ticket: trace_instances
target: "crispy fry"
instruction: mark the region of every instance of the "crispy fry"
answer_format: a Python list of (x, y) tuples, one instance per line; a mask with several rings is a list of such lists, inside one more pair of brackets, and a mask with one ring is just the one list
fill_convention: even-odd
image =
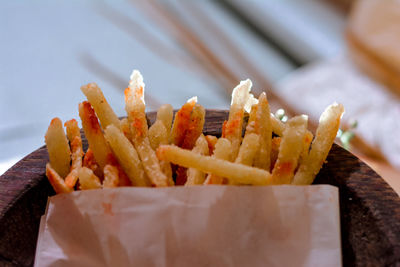
[(164, 186), (168, 186), (169, 182), (167, 177), (161, 170), (160, 164), (155, 154), (154, 150), (152, 150), (148, 137), (148, 127), (145, 113), (144, 90), (145, 84), (144, 84), (142, 75), (138, 71), (134, 70), (131, 76), (131, 80), (128, 88), (126, 88), (125, 93), (126, 110), (128, 114), (128, 119), (130, 123), (130, 127), (132, 134), (132, 141), (137, 152), (141, 160), (145, 172), (152, 184), (159, 187)]
[(80, 190), (95, 189), (101, 188), (102, 186), (99, 177), (96, 176), (91, 169), (84, 167), (83, 167), (79, 169), (78, 174), (79, 178)]
[(117, 187), (119, 184), (119, 172), (117, 167), (109, 164), (107, 164), (104, 168), (104, 173), (103, 188), (110, 188)]
[(197, 139), (199, 138), (203, 131), (203, 128), (205, 120), (205, 111), (204, 107), (199, 104), (198, 105), (197, 102), (193, 108), (191, 116), (190, 121), (185, 131), (185, 134), (183, 142), (181, 146), (182, 148), (187, 149), (192, 149), (196, 143)]
[[(205, 173), (197, 169), (193, 168), (189, 168), (188, 170), (187, 168), (187, 180), (185, 184), (185, 186), (198, 185), (203, 184), (205, 180)], [(195, 146), (192, 151), (195, 153), (202, 155), (209, 155), (208, 143), (206, 139), (202, 133), (199, 138), (197, 140)]]
[(94, 111), (89, 102), (85, 101), (85, 102), (79, 104), (79, 115), (82, 121), (83, 130), (84, 130), (87, 141), (88, 139), (89, 146), (93, 152), (96, 161), (99, 166), (102, 172), (107, 162), (107, 158), (108, 154), (112, 153), (104, 137), (97, 117)]
[(70, 142), (72, 163), (71, 164), (70, 172), (65, 179), (66, 185), (72, 188), (74, 187), (78, 179), (78, 171), (82, 166), (82, 158), (84, 154), (83, 152), (81, 136), (77, 121), (74, 119), (65, 122), (67, 136)]
[(68, 193), (73, 191), (73, 188), (67, 186), (65, 183), (63, 178), (59, 176), (57, 172), (51, 167), (51, 163), (47, 163), (46, 166), (46, 175), (55, 192), (58, 194), (61, 193)]
[(239, 85), (234, 88), (232, 94), (232, 98), (228, 121), (224, 123), (223, 128), (223, 132), (222, 137), (227, 138), (231, 142), (232, 146), (232, 150), (233, 158), (236, 159), (240, 146), (242, 138), (243, 116), (244, 118), (245, 106), (249, 103), (250, 95), (250, 90), (253, 83), (249, 80), (241, 81)]
[(179, 165), (189, 168), (195, 168), (205, 172), (228, 178), (230, 180), (236, 183), (244, 184), (267, 185), (272, 183), (271, 174), (264, 170), (230, 162), (223, 160), (214, 158), (207, 156), (200, 155), (192, 151), (187, 150), (171, 145), (161, 145), (157, 150), (157, 155), (160, 160), (166, 160)]
[(82, 167), (86, 167), (90, 169), (95, 173), (96, 173), (99, 171), (99, 167), (94, 157), (93, 151), (89, 147), (84, 156), (82, 165), (84, 166)]
[(47, 148), (51, 165), (54, 170), (58, 174), (63, 178), (67, 176), (70, 171), (70, 167), (71, 153), (70, 148), (68, 144), (68, 141), (65, 135), (61, 120), (58, 118), (54, 118), (51, 122), (46, 133), (45, 137), (45, 141)]
[(96, 83), (90, 83), (81, 87), (81, 91), (83, 92), (94, 109), (100, 121), (103, 128), (105, 128), (109, 125), (112, 124), (119, 128), (120, 128), (120, 120), (111, 107), (108, 103), (103, 94), (103, 93)]
[[(214, 158), (220, 159), (228, 161), (231, 161), (232, 154), (231, 151), (231, 145), (230, 141), (224, 138), (219, 138), (216, 144), (215, 145), (214, 154), (211, 156)], [(204, 183), (205, 185), (210, 184), (223, 184), (224, 178), (220, 176), (213, 174), (208, 174), (206, 179)]]
[(191, 116), (192, 111), (197, 101), (196, 97), (189, 99), (187, 103), (186, 103), (176, 112), (170, 135), (170, 143), (174, 144), (178, 146), (181, 146), (184, 140), (186, 129), (189, 124)]
[(276, 135), (281, 136), (283, 135), (283, 132), (285, 128), (285, 123), (284, 123), (280, 120), (277, 118), (276, 118), (274, 114), (270, 113), (270, 120), (271, 122), (272, 130)]
[(314, 136), (313, 135), (311, 132), (307, 131), (305, 135), (304, 134), (303, 143), (303, 147), (299, 160), (299, 164), (301, 164), (305, 159), (308, 156), (310, 147), (312, 141)]
[(237, 158), (236, 157), (235, 163), (243, 164), (245, 165), (252, 166), (255, 159), (255, 157), (258, 153), (260, 144), (260, 137), (259, 135), (254, 133), (249, 133), (251, 134), (246, 134), (242, 142)]
[(105, 130), (105, 137), (108, 142), (118, 161), (124, 171), (129, 178), (133, 185), (140, 186), (149, 186), (150, 184), (136, 150), (132, 144), (120, 130), (113, 125), (109, 125)]
[(173, 117), (173, 107), (169, 104), (164, 104), (158, 109), (157, 114), (157, 121), (161, 121), (164, 125), (167, 131), (168, 138), (169, 140), (169, 135), (171, 130)]
[(303, 161), (300, 165), (298, 170), (296, 173), (292, 184), (299, 185), (306, 185), (311, 184), (324, 163), (334, 141), (338, 131), (340, 123), (341, 118), (344, 112), (344, 107), (340, 104), (334, 103), (326, 108), (319, 119), (319, 123), (314, 140), (311, 145), (311, 149), (307, 157)]
[(303, 147), (303, 141), (306, 131), (308, 118), (304, 115), (294, 117), (288, 121), (284, 131), (282, 139), (279, 150), (278, 158), (276, 163), (272, 172), (272, 179), (274, 184), (290, 184), (294, 175), (295, 168), (297, 167), (298, 160), (302, 151)]
[(258, 103), (256, 114), (255, 123), (254, 128), (255, 126), (255, 131), (260, 137), (260, 141), (259, 146), (260, 148), (258, 154), (255, 159), (254, 164), (255, 167), (261, 168), (266, 170), (270, 170), (270, 157), (272, 134), (272, 126), (271, 121), (269, 116), (270, 112), (269, 104), (265, 93), (263, 93), (259, 96)]

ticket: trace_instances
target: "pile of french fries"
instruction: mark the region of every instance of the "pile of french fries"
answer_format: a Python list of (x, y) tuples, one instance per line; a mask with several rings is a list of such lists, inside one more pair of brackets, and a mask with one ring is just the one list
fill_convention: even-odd
[[(75, 119), (65, 122), (66, 134), (60, 119), (54, 118), (51, 122), (45, 136), (45, 140), (49, 155), (49, 162), (46, 166), (46, 175), (56, 193), (65, 193), (80, 190), (126, 186), (161, 187), (177, 185), (277, 185), (281, 184), (310, 185), (324, 163), (336, 136), (344, 109), (341, 104), (332, 104), (322, 113), (315, 136), (307, 129), (308, 116), (302, 115), (291, 118), (285, 123), (276, 118), (271, 112), (266, 94), (262, 93), (257, 100), (250, 92), (252, 85), (250, 80), (241, 81), (233, 90), (228, 120), (223, 123), (221, 137), (202, 134), (205, 121), (205, 108), (197, 103), (196, 97), (190, 99), (174, 114), (172, 106), (167, 104), (160, 107), (154, 124), (149, 127), (146, 117), (144, 95), (145, 84), (139, 71), (134, 70), (130, 78), (129, 86), (125, 90), (125, 106), (128, 118), (119, 119), (106, 100), (101, 90), (94, 82), (80, 88), (88, 100), (79, 104), (79, 113), (84, 133), (89, 145), (87, 151), (83, 150), (80, 130)], [(245, 113), (249, 113), (248, 122), (243, 135)]]

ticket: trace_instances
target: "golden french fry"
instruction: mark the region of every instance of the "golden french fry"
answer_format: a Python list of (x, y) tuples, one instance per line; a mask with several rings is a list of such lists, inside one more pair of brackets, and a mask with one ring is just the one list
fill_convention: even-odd
[(55, 192), (58, 194), (61, 193), (68, 193), (73, 191), (73, 188), (67, 186), (65, 183), (63, 178), (59, 176), (57, 172), (51, 167), (51, 163), (47, 163), (46, 166), (46, 175)]
[(264, 170), (230, 162), (223, 160), (214, 158), (207, 156), (200, 155), (192, 151), (187, 150), (171, 145), (161, 145), (157, 150), (157, 155), (160, 160), (165, 160), (189, 168), (195, 168), (201, 171), (214, 174), (220, 176), (225, 177), (236, 183), (244, 184), (267, 185), (272, 183), (271, 174)]
[(308, 119), (306, 115), (302, 115), (291, 118), (287, 123), (283, 135), (279, 150), (278, 158), (276, 163), (272, 172), (272, 179), (274, 184), (290, 184), (294, 175), (295, 168), (297, 167), (298, 160), (302, 151), (303, 147), (303, 142), (304, 136), (306, 132)]
[(160, 144), (168, 144), (168, 136), (167, 132), (168, 132), (166, 128), (161, 120), (156, 120), (156, 122), (149, 128), (148, 135), (150, 144), (153, 150), (156, 150)]
[(285, 128), (285, 123), (280, 120), (277, 118), (276, 118), (274, 114), (270, 113), (270, 120), (272, 128), (272, 131), (279, 136), (282, 136)]
[(191, 116), (190, 121), (185, 132), (185, 134), (183, 142), (181, 147), (185, 149), (192, 149), (196, 143), (197, 139), (199, 138), (203, 131), (203, 128), (205, 120), (205, 111), (204, 107), (199, 104), (195, 104), (193, 108)]
[(157, 114), (157, 121), (161, 121), (164, 125), (167, 131), (168, 137), (169, 138), (170, 131), (171, 131), (173, 116), (173, 107), (169, 104), (164, 104), (158, 109)]
[(255, 132), (260, 136), (259, 151), (257, 156), (255, 157), (254, 166), (260, 168), (267, 170), (270, 170), (270, 156), (271, 150), (272, 130), (272, 126), (271, 121), (269, 116), (270, 112), (269, 104), (265, 93), (263, 93), (259, 96), (258, 103), (256, 112), (255, 125)]
[(119, 172), (117, 167), (109, 164), (107, 164), (104, 168), (104, 173), (103, 188), (113, 188), (118, 186), (119, 184)]
[(78, 173), (80, 188), (80, 190), (95, 189), (101, 188), (102, 186), (99, 178), (95, 175), (91, 169), (84, 167), (83, 167), (79, 169)]
[(119, 128), (120, 128), (120, 121), (118, 117), (113, 110), (105, 98), (101, 90), (96, 83), (90, 83), (81, 87), (81, 91), (83, 92), (94, 109), (100, 121), (103, 128), (105, 128), (109, 125), (112, 124)]
[(149, 186), (150, 182), (146, 176), (143, 166), (140, 160), (137, 152), (133, 145), (120, 130), (113, 125), (109, 125), (105, 130), (105, 137), (108, 142), (118, 161), (124, 171), (129, 178), (133, 185), (140, 186)]
[(83, 152), (81, 136), (77, 121), (74, 119), (65, 122), (67, 136), (69, 140), (71, 149), (71, 157), (72, 161), (71, 165), (70, 172), (65, 179), (66, 185), (72, 188), (74, 187), (78, 179), (78, 169), (82, 167), (82, 158), (84, 154)]
[(223, 128), (222, 137), (227, 138), (231, 142), (232, 146), (232, 151), (233, 157), (235, 160), (238, 153), (242, 139), (243, 116), (244, 118), (245, 107), (249, 102), (251, 98), (250, 89), (251, 91), (252, 82), (248, 79), (244, 81), (241, 81), (239, 85), (234, 88), (232, 94), (232, 99), (231, 104), (228, 121), (224, 122)]
[[(185, 186), (198, 185), (203, 184), (205, 180), (205, 173), (197, 169), (193, 168), (189, 168), (188, 170), (187, 168), (187, 180), (185, 184)], [(208, 143), (206, 139), (202, 133), (199, 138), (197, 140), (195, 146), (192, 151), (195, 153), (202, 155), (209, 155), (209, 152)]]
[(186, 130), (188, 125), (189, 125), (192, 111), (197, 101), (196, 97), (189, 99), (187, 103), (186, 103), (176, 112), (175, 116), (170, 135), (170, 143), (174, 144), (178, 146), (181, 146), (184, 140)]
[[(220, 159), (228, 161), (231, 161), (232, 154), (231, 151), (231, 145), (230, 141), (224, 138), (219, 138), (216, 143), (215, 145), (214, 154), (211, 156), (214, 158)], [(208, 174), (206, 179), (204, 183), (205, 185), (210, 184), (223, 184), (224, 178), (220, 176), (213, 174)]]
[(128, 118), (132, 135), (132, 141), (137, 152), (140, 158), (145, 172), (152, 184), (159, 187), (168, 186), (169, 182), (167, 177), (161, 170), (160, 164), (155, 154), (154, 150), (152, 150), (148, 137), (148, 127), (145, 113), (144, 90), (145, 84), (144, 84), (142, 75), (138, 71), (134, 70), (132, 74), (129, 86), (125, 91), (126, 110), (128, 114)]
[(112, 153), (105, 139), (103, 134), (97, 117), (92, 107), (89, 102), (85, 101), (85, 102), (79, 104), (79, 115), (82, 121), (82, 124), (85, 135), (91, 149), (93, 151), (94, 157), (102, 172), (107, 162), (107, 158), (110, 153)]
[(145, 172), (150, 180), (152, 184), (158, 187), (168, 186), (169, 184), (167, 176), (162, 172), (159, 162), (154, 151), (151, 147), (149, 141), (147, 137), (143, 138), (134, 138), (133, 142), (142, 162)]
[(67, 138), (64, 131), (61, 120), (58, 118), (54, 118), (51, 122), (46, 133), (45, 137), (45, 141), (47, 148), (51, 165), (54, 170), (58, 174), (63, 178), (67, 176), (70, 171), (71, 152), (69, 147)]
[[(165, 126), (161, 120), (157, 119), (156, 121), (149, 129), (148, 135), (150, 144), (153, 150), (156, 150), (160, 144), (168, 144), (169, 137), (168, 136), (168, 132)], [(168, 162), (164, 161), (160, 161), (160, 167), (163, 173), (167, 176), (169, 185), (174, 185), (174, 182), (172, 176), (172, 171), (171, 164)]]
[(235, 163), (243, 164), (245, 165), (252, 166), (255, 159), (255, 157), (258, 153), (260, 144), (260, 137), (259, 135), (254, 133), (249, 133), (251, 134), (246, 134), (242, 142), (237, 158), (236, 157)]
[(299, 168), (294, 177), (292, 184), (299, 185), (307, 185), (312, 183), (315, 177), (321, 168), (326, 159), (334, 141), (338, 131), (340, 123), (341, 118), (344, 112), (344, 108), (342, 104), (334, 103), (326, 108), (322, 114), (319, 120), (319, 124), (317, 128), (316, 133), (314, 140), (311, 145), (311, 149), (307, 157), (303, 161), (300, 165)]
[(100, 172), (100, 169), (94, 157), (93, 151), (89, 147), (84, 156), (82, 166), (90, 169), (97, 175), (98, 172)]

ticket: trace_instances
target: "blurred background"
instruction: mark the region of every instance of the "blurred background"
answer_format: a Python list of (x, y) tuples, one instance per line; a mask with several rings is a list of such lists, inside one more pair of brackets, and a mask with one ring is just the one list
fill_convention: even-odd
[(249, 78), (253, 80), (255, 94), (266, 91), (274, 111), (282, 107), (288, 115), (304, 113), (310, 115), (311, 127), (317, 126), (319, 116), (326, 106), (335, 101), (344, 103), (346, 111), (337, 142), (364, 160), (380, 174), (396, 191), (400, 192), (400, 49), (400, 2), (395, 0), (281, 0), (255, 0), (187, 1), (183, 0), (147, 1), (74, 1), (0, 1), (0, 174), (26, 155), (44, 144), (44, 134), (51, 119), (56, 116), (64, 120), (78, 117), (77, 104), (85, 99), (79, 88), (86, 83), (95, 82), (101, 87), (106, 97), (118, 115), (124, 116), (123, 91), (127, 86), (131, 69), (140, 69), (146, 82), (146, 102), (148, 111), (155, 110), (163, 103), (170, 103), (177, 109), (190, 97), (197, 95), (201, 104), (207, 108), (229, 109), (231, 89), (242, 79)]

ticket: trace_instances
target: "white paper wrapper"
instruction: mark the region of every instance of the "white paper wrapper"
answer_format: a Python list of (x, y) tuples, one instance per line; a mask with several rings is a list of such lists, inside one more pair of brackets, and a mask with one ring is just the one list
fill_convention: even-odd
[(41, 222), (35, 262), (35, 266), (204, 266), (341, 266), (341, 253), (338, 188), (327, 185), (315, 185), (313, 186), (268, 186), (262, 187), (240, 186), (209, 186), (162, 188), (125, 188), (82, 191), (59, 195), (49, 198), (48, 208)]

